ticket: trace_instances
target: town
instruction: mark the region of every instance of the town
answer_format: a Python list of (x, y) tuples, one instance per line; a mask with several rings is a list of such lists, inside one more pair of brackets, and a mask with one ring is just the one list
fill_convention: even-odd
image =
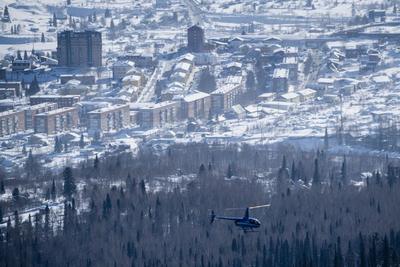
[[(236, 7), (245, 10), (243, 15), (230, 15), (229, 10), (235, 6), (223, 7), (210, 6), (223, 14), (221, 21), (194, 1), (187, 1), (185, 9), (180, 2), (158, 0), (150, 5), (139, 3), (127, 9), (121, 5), (90, 2), (82, 5), (68, 1), (51, 6), (52, 15), (36, 26), (16, 16), (25, 6), (4, 6), (2, 13), (4, 48), (14, 41), (15, 46), (2, 50), (0, 81), (0, 111), (1, 161), (3, 166), (10, 167), (20, 164), (29, 152), (42, 157), (48, 166), (64, 165), (67, 157), (78, 162), (112, 150), (135, 149), (140, 143), (158, 139), (159, 143), (200, 140), (211, 142), (224, 142), (237, 141), (262, 143), (303, 136), (314, 137), (345, 135), (360, 137), (371, 134), (371, 128), (392, 127), (398, 122), (398, 111), (400, 71), (397, 66), (400, 57), (396, 41), (399, 35), (394, 29), (399, 23), (396, 5), (385, 5), (363, 10), (364, 5), (348, 4), (350, 11), (345, 22), (332, 17), (327, 20), (312, 14), (316, 3), (304, 3), (301, 9), (309, 15), (308, 23), (302, 24), (303, 16), (293, 16), (293, 24), (281, 24), (279, 20), (263, 23), (264, 18), (260, 15), (270, 3), (246, 2)], [(280, 8), (291, 10), (292, 6), (283, 4)]]
[(392, 0), (118, 0), (4, 0), (0, 4), (0, 266), (287, 266), (388, 266), (399, 266), (400, 258), (399, 195), (400, 181), (400, 2)]

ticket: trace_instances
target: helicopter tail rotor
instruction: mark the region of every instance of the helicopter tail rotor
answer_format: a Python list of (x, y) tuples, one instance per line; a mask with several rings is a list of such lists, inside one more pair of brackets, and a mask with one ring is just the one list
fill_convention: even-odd
[(216, 216), (214, 210), (212, 210), (210, 216), (210, 224), (212, 224), (215, 220)]

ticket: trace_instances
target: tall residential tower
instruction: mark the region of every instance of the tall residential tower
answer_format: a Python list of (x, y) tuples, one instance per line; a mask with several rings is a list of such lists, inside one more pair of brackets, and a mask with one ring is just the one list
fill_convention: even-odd
[(57, 51), (58, 61), (60, 66), (71, 67), (98, 67), (102, 65), (102, 38), (100, 32), (92, 31), (75, 32), (68, 30), (59, 33), (57, 37)]

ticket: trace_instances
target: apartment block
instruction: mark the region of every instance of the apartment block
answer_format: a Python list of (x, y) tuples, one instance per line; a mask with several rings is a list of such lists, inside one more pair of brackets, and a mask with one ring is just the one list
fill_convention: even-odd
[(35, 115), (53, 110), (57, 109), (58, 105), (55, 103), (43, 103), (31, 106), (30, 106), (23, 109), (24, 110), (25, 124), (25, 130), (32, 129), (34, 129), (34, 119)]
[(133, 110), (138, 110), (138, 122), (141, 127), (146, 128), (151, 128), (160, 127), (166, 124), (176, 122), (179, 118), (179, 114), (180, 106), (179, 102), (173, 101), (164, 101), (156, 104), (150, 103), (146, 103), (139, 106), (134, 107)]
[(185, 96), (182, 100), (182, 110), (181, 114), (183, 119), (190, 118), (207, 118), (210, 112), (211, 106), (211, 98), (209, 94), (202, 92), (196, 92), (196, 93)]
[(223, 113), (224, 112), (231, 108), (232, 106), (236, 104), (236, 101), (237, 97), (241, 91), (241, 87), (240, 84), (227, 84), (216, 90), (211, 93), (211, 109), (213, 114)]
[(130, 121), (130, 114), (129, 105), (114, 105), (114, 106), (97, 109), (92, 111), (88, 113), (88, 132), (92, 134), (99, 132), (108, 132), (121, 129), (129, 125)]
[(80, 96), (78, 95), (35, 95), (30, 97), (30, 105), (35, 105), (48, 102), (51, 103), (55, 103), (57, 104), (59, 108), (67, 107), (71, 107), (73, 106), (80, 101)]
[(1, 137), (13, 134), (24, 131), (25, 129), (24, 111), (22, 110), (17, 111), (12, 110), (10, 111), (1, 112), (0, 115), (0, 137)]
[(66, 108), (61, 108), (42, 113), (35, 115), (34, 120), (34, 127), (35, 133), (39, 133), (54, 134), (61, 132), (70, 130), (77, 127), (79, 122), (78, 117), (78, 112), (76, 107), (64, 107)]
[(68, 30), (58, 33), (57, 38), (57, 53), (58, 61), (60, 66), (73, 67), (98, 67), (102, 65), (102, 38), (100, 32), (86, 30), (86, 31), (79, 32)]

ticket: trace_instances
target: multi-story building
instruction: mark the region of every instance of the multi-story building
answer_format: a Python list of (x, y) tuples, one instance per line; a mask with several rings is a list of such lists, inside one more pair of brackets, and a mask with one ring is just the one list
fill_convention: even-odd
[(12, 98), (16, 96), (20, 96), (21, 94), (22, 87), (21, 82), (0, 82), (0, 99)]
[(179, 118), (179, 111), (180, 107), (179, 102), (173, 101), (164, 101), (156, 104), (150, 103), (146, 103), (139, 105), (141, 106), (137, 106), (130, 108), (139, 112), (137, 117), (139, 125), (144, 128), (149, 128), (160, 127), (166, 124), (176, 122)]
[(280, 66), (289, 70), (289, 79), (293, 81), (297, 81), (298, 79), (298, 61), (296, 57), (285, 57), (283, 60), (282, 64)]
[(196, 25), (195, 25), (187, 29), (187, 36), (188, 42), (187, 47), (190, 52), (199, 53), (203, 52), (204, 50), (204, 41), (205, 43), (204, 30), (200, 27)]
[(241, 91), (241, 87), (240, 84), (227, 84), (216, 90), (211, 93), (211, 109), (213, 114), (223, 113), (224, 112), (231, 108), (232, 106), (236, 104), (236, 101), (237, 97)]
[(288, 84), (289, 74), (289, 70), (284, 68), (278, 68), (274, 70), (272, 81), (272, 89), (274, 92), (283, 93), (288, 92)]
[(39, 133), (54, 134), (72, 129), (78, 127), (78, 112), (76, 107), (64, 107), (66, 108), (61, 108), (42, 113), (35, 115), (34, 120), (34, 127), (35, 133)]
[(34, 119), (35, 115), (53, 110), (57, 109), (58, 107), (59, 106), (55, 103), (44, 103), (40, 104), (27, 107), (22, 110), (24, 110), (25, 124), (25, 128), (26, 130), (35, 128), (34, 127)]
[(35, 95), (30, 97), (30, 105), (35, 105), (48, 102), (51, 103), (57, 103), (58, 107), (60, 108), (67, 107), (71, 107), (73, 106), (80, 101), (80, 96), (78, 95)]
[(107, 107), (94, 110), (88, 113), (88, 131), (91, 135), (97, 132), (107, 132), (121, 129), (129, 125), (130, 121), (130, 114), (129, 105), (115, 105), (113, 106)]
[(30, 70), (32, 65), (30, 60), (17, 59), (13, 61), (11, 67), (12, 71), (21, 72), (26, 70)]
[(0, 137), (6, 136), (9, 135), (20, 132), (25, 130), (25, 128), (24, 111), (22, 110), (14, 111), (16, 110), (12, 110), (10, 111), (1, 112), (0, 115)]
[(67, 30), (62, 32), (58, 33), (57, 40), (57, 52), (58, 62), (60, 66), (73, 67), (98, 67), (102, 65), (102, 38), (100, 32), (92, 31), (87, 30), (82, 32), (76, 32)]
[(181, 115), (182, 119), (191, 118), (207, 118), (210, 112), (211, 104), (211, 98), (209, 94), (202, 92), (196, 92), (196, 93), (185, 96), (182, 100), (182, 108)]
[(128, 71), (134, 68), (134, 63), (129, 61), (117, 61), (119, 62), (114, 63), (112, 67), (113, 77), (114, 80), (118, 80), (124, 78)]

